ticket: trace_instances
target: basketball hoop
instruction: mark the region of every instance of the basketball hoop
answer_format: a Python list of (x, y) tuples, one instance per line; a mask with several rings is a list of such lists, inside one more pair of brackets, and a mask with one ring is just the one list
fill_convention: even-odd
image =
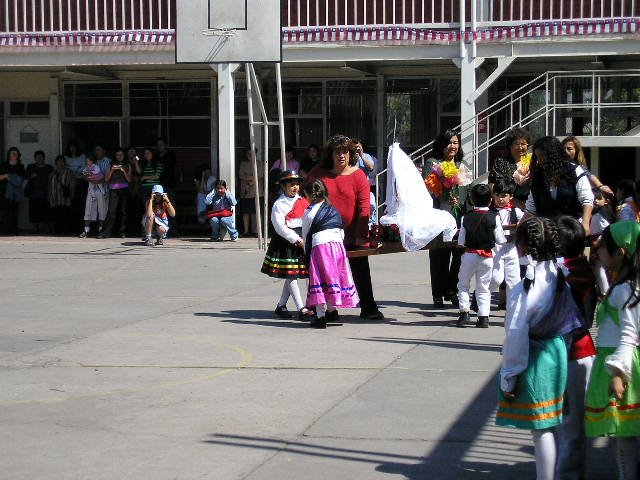
[(228, 28), (221, 28), (217, 29), (206, 29), (201, 31), (202, 35), (207, 36), (215, 36), (222, 37), (226, 39), (232, 38), (236, 34), (236, 29)]

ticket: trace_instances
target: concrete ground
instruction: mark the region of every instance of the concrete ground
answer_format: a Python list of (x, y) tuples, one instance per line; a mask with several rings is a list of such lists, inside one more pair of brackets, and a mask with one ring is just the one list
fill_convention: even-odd
[[(294, 320), (278, 320), (271, 315), (283, 284), (258, 273), (263, 256), (252, 239), (212, 244), (201, 239), (169, 239), (164, 247), (144, 247), (137, 241), (21, 237), (0, 239), (0, 442), (2, 479), (245, 479), (250, 480), (535, 478), (530, 433), (493, 426), (502, 333), (502, 312), (496, 312), (489, 330), (451, 328), (455, 310), (431, 310), (427, 252), (386, 255), (371, 258), (375, 294), (387, 319), (383, 321), (360, 321), (356, 311), (342, 311), (341, 323), (320, 332)], [(589, 449), (588, 479), (616, 479), (613, 450), (602, 440)]]

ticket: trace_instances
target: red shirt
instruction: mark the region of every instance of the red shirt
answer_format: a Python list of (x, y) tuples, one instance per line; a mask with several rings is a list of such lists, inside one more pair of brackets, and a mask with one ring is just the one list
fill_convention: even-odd
[(325, 184), (329, 193), (329, 201), (341, 215), (344, 227), (346, 245), (354, 245), (357, 237), (364, 239), (368, 236), (368, 224), (370, 212), (370, 186), (367, 178), (360, 168), (348, 175), (336, 175), (320, 166), (316, 166), (311, 171), (306, 180), (306, 184), (320, 178)]

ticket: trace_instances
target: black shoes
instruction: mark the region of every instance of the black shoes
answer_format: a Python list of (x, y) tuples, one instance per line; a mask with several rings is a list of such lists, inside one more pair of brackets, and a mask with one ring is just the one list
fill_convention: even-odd
[(459, 328), (466, 328), (467, 326), (470, 322), (470, 317), (469, 312), (460, 312), (459, 317), (456, 323), (456, 327)]
[(449, 294), (445, 296), (445, 299), (451, 302), (453, 306), (457, 308), (459, 306), (459, 302), (457, 294), (457, 292), (453, 291), (451, 292), (449, 292)]
[(359, 317), (363, 319), (374, 320), (380, 320), (384, 319), (384, 315), (376, 308), (369, 310), (361, 310)]
[(436, 308), (444, 308), (444, 303), (443, 298), (439, 297), (433, 299), (433, 307)]
[(327, 325), (327, 322), (326, 317), (315, 317), (311, 320), (310, 324), (310, 327), (316, 329), (326, 329)]
[(476, 328), (489, 328), (489, 317), (485, 316), (479, 316), (476, 323)]
[(280, 306), (278, 305), (275, 310), (274, 312), (277, 317), (284, 319), (291, 319), (293, 316), (291, 312), (290, 313), (286, 307), (287, 306)]
[(338, 310), (335, 310), (331, 311), (327, 311), (326, 313), (326, 317), (325, 317), (327, 322), (335, 323), (339, 321), (339, 315)]
[(311, 320), (315, 317), (315, 313), (312, 309), (305, 307), (304, 307), (298, 311), (298, 320), (306, 322)]

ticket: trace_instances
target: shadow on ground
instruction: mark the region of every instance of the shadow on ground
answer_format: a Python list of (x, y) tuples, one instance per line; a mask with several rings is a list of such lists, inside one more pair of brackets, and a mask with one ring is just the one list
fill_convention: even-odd
[[(353, 462), (370, 464), (373, 470), (392, 475), (400, 475), (409, 480), (462, 480), (484, 478), (495, 480), (509, 480), (535, 477), (532, 440), (529, 431), (496, 427), (494, 423), (497, 386), (494, 374), (484, 387), (469, 403), (465, 410), (425, 456), (409, 455), (369, 448), (342, 448), (335, 445), (351, 441), (356, 445), (378, 441), (363, 439), (352, 440), (339, 438), (335, 439), (300, 437), (296, 440), (223, 434), (214, 434), (202, 442), (209, 444), (270, 451), (275, 453), (270, 462), (276, 469), (297, 456), (330, 459), (335, 470), (337, 462)], [(587, 479), (612, 480), (616, 478), (615, 458), (611, 448), (590, 448), (587, 453)], [(422, 440), (427, 449), (432, 442), (428, 440)]]

